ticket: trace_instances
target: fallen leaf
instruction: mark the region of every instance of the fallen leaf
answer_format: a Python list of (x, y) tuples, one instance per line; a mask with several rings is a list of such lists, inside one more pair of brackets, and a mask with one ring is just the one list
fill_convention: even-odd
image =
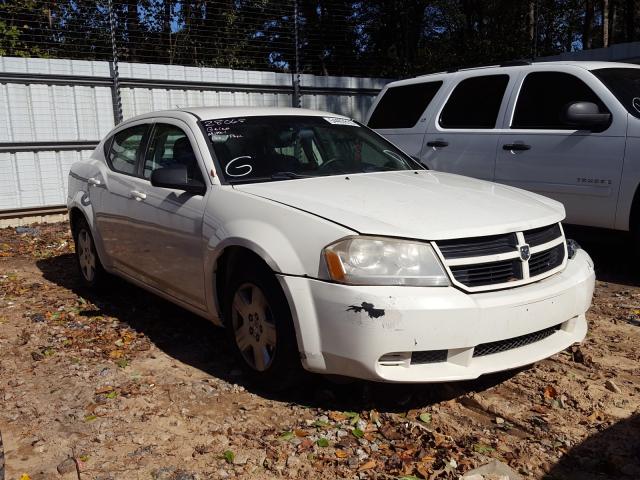
[(544, 392), (544, 397), (547, 399), (555, 399), (557, 396), (557, 392), (555, 388), (551, 385), (546, 386)]
[(350, 432), (357, 438), (361, 438), (364, 436), (364, 432), (360, 429), (359, 428), (355, 428)]
[(432, 418), (431, 414), (426, 412), (419, 414), (419, 418), (422, 422), (426, 423), (430, 423)]
[(329, 446), (329, 442), (327, 438), (321, 437), (316, 442), (316, 444), (320, 447), (327, 447)]
[(376, 462), (373, 460), (369, 460), (369, 461), (365, 463), (358, 468), (358, 471), (363, 471), (375, 468), (376, 466)]
[(230, 464), (233, 463), (235, 456), (232, 450), (226, 450), (222, 455), (226, 462)]
[(346, 458), (348, 455), (348, 453), (343, 450), (336, 450), (335, 455), (339, 458)]
[(288, 441), (294, 438), (295, 434), (291, 431), (284, 431), (278, 438), (279, 440), (284, 441)]

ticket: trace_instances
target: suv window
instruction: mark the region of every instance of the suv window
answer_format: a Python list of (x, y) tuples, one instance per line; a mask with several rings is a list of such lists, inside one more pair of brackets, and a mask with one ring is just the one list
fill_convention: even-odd
[(601, 69), (592, 70), (592, 73), (602, 81), (606, 85), (629, 112), (636, 117), (640, 118), (640, 69), (636, 68), (605, 68)]
[(571, 74), (560, 72), (535, 72), (527, 75), (524, 80), (516, 104), (511, 128), (530, 129), (562, 129), (575, 130), (575, 126), (569, 125), (563, 121), (564, 110), (569, 103), (580, 101), (585, 101), (597, 104), (601, 112), (609, 112), (595, 93), (582, 80)]
[(111, 143), (108, 158), (109, 163), (112, 169), (118, 172), (131, 175), (135, 175), (136, 171), (137, 161), (141, 146), (142, 140), (148, 128), (147, 123), (129, 128), (123, 130), (115, 134)]
[(456, 86), (442, 111), (439, 121), (440, 126), (444, 128), (473, 129), (491, 129), (495, 127), (502, 100), (509, 81), (509, 76), (504, 74), (468, 78), (462, 81)]
[(187, 169), (187, 178), (191, 181), (196, 181), (204, 184), (203, 178), (193, 149), (189, 139), (185, 132), (177, 126), (159, 123), (154, 125), (153, 131), (145, 159), (143, 173), (144, 178), (149, 179), (154, 170), (160, 168), (168, 168), (178, 165), (184, 165)]
[(384, 94), (378, 103), (369, 120), (368, 126), (374, 129), (397, 128), (411, 128), (416, 124), (442, 85), (442, 81), (431, 82), (414, 84), (389, 88)]

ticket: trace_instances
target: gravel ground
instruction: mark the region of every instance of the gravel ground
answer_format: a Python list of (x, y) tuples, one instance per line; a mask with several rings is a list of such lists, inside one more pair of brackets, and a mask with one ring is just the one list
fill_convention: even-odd
[(296, 389), (273, 396), (255, 389), (245, 381), (232, 360), (221, 329), (138, 288), (117, 279), (108, 291), (98, 294), (79, 288), (72, 253), (73, 247), (66, 223), (0, 230), (0, 428), (4, 442), (7, 479), (135, 479), (180, 480), (231, 478), (268, 478), (453, 479), (494, 459), (510, 466), (524, 478), (591, 479), (640, 479), (640, 276), (626, 258), (626, 245), (586, 237), (583, 242), (594, 257), (599, 279), (589, 316), (590, 332), (583, 344), (523, 370), (485, 377), (473, 382), (415, 386), (399, 386), (358, 382), (342, 385), (308, 374)]

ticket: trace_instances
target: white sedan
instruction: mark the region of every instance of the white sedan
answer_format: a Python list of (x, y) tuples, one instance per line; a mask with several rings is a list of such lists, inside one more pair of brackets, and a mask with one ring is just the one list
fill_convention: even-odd
[(562, 233), (563, 205), (547, 198), (510, 187), (428, 170), (371, 130), (344, 116), (300, 109), (192, 108), (143, 114), (118, 125), (98, 146), (89, 160), (73, 164), (69, 177), (68, 206), (81, 278), (89, 287), (110, 281), (107, 273), (118, 275), (224, 327), (240, 362), (255, 381), (270, 387), (287, 385), (301, 366), (310, 371), (391, 382), (429, 382), (469, 379), (488, 373), (533, 363), (584, 339), (587, 329), (585, 314), (590, 305), (594, 286), (594, 269), (589, 255)]

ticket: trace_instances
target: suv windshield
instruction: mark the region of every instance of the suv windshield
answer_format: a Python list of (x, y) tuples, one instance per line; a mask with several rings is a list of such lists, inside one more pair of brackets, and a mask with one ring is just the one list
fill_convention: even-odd
[(257, 116), (219, 119), (202, 121), (203, 127), (212, 146), (225, 178), (231, 183), (242, 183), (333, 175), (386, 171), (425, 169), (421, 165), (370, 130), (351, 120), (339, 117), (289, 116)]
[(592, 73), (602, 81), (630, 113), (636, 117), (640, 118), (640, 69), (634, 68), (604, 68), (600, 69), (592, 70)]

